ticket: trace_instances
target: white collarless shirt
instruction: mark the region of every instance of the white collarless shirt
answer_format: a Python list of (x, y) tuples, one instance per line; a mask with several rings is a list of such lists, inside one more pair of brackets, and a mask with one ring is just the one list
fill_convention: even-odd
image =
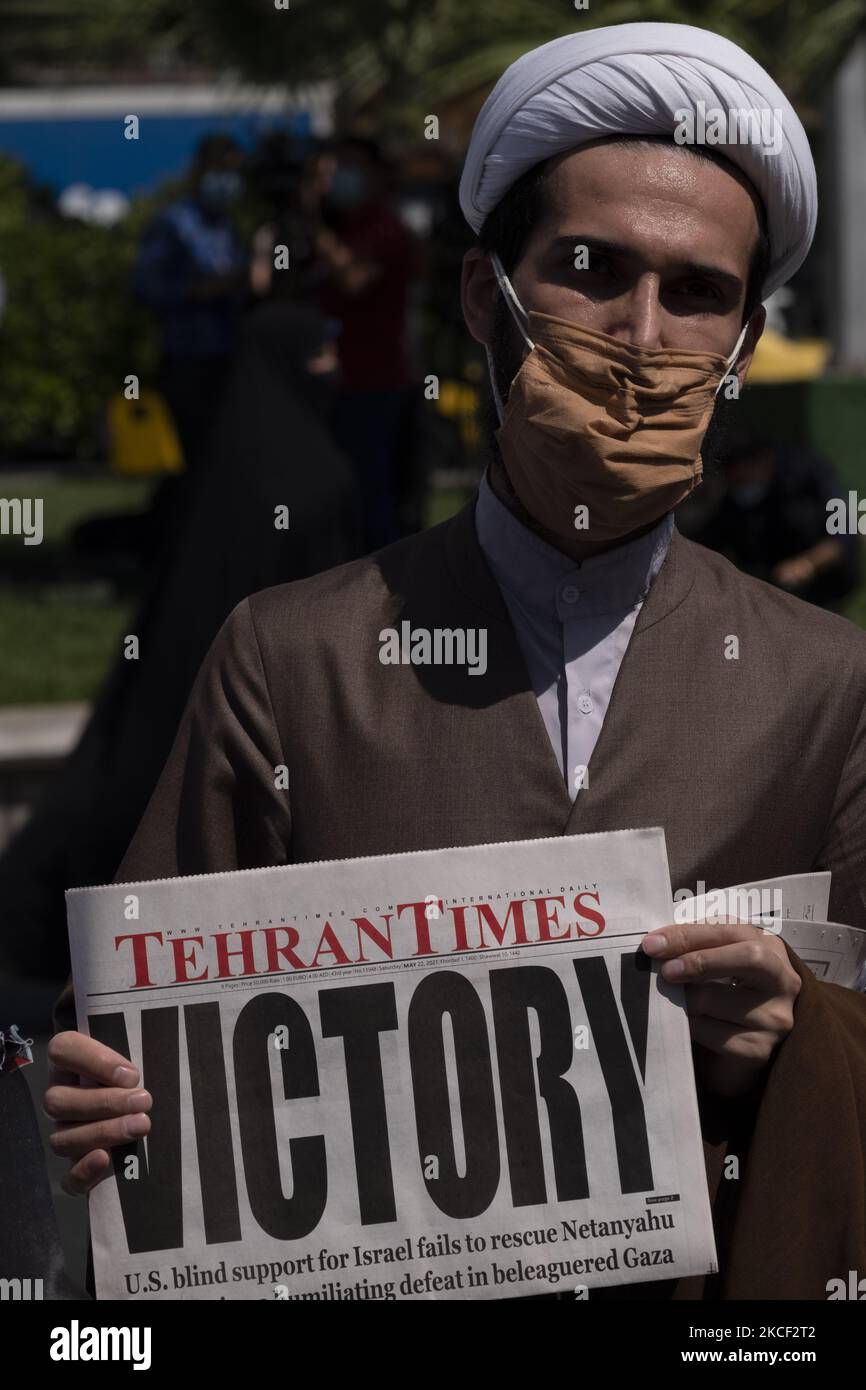
[(480, 484), (475, 513), (476, 532), (483, 552), (506, 603), (553, 749), (573, 801), (582, 787), (589, 785), (591, 755), (599, 736), (615, 682), (642, 603), (667, 554), (675, 523), (671, 512), (645, 535), (578, 564), (525, 527), (495, 496), (485, 476)]

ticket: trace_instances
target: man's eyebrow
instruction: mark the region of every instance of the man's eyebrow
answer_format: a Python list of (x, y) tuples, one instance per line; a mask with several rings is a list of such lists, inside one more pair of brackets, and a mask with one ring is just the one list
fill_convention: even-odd
[[(550, 246), (556, 251), (574, 251), (575, 247), (584, 246), (591, 252), (627, 259), (634, 259), (634, 252), (626, 246), (597, 237), (575, 234), (556, 237)], [(743, 288), (743, 280), (735, 274), (714, 266), (689, 260), (675, 261), (672, 269), (678, 272), (712, 279), (734, 294), (739, 294)]]

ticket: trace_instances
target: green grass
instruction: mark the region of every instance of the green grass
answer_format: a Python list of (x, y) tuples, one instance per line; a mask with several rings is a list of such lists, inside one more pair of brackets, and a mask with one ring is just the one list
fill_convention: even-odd
[[(153, 479), (129, 479), (107, 476), (64, 478), (35, 471), (31, 479), (26, 473), (0, 473), (0, 497), (8, 499), (29, 497), (43, 501), (43, 545), (62, 544), (71, 528), (80, 521), (98, 514), (143, 509), (154, 487)], [(18, 537), (0, 535), (0, 550), (21, 547), (24, 542)]]
[(7, 590), (0, 592), (0, 705), (62, 702), (92, 699), (107, 668), (118, 651), (131, 615), (132, 604), (59, 596), (49, 599), (21, 595)]
[[(104, 586), (75, 584), (40, 585), (36, 582), (0, 586), (0, 705), (46, 703), (92, 699), (125, 634), (135, 601), (115, 598)], [(38, 547), (24, 547), (21, 537), (0, 536), (0, 550), (15, 548), (23, 569), (28, 555), (34, 559), (34, 581), (48, 551), (62, 549), (71, 528), (80, 521), (98, 514), (143, 509), (154, 486), (153, 480), (79, 476), (69, 478), (35, 471), (31, 477), (24, 473), (0, 473), (0, 498), (29, 497), (43, 499), (43, 544)]]

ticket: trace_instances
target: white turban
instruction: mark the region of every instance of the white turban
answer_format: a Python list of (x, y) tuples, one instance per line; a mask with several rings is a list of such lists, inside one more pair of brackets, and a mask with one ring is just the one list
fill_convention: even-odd
[(460, 185), (460, 206), (475, 233), (514, 182), (533, 165), (597, 138), (615, 135), (673, 135), (684, 110), (696, 111), (701, 101), (708, 115), (712, 109), (765, 112), (768, 131), (776, 111), (782, 137), (775, 150), (768, 137), (753, 126), (749, 143), (721, 142), (715, 147), (744, 173), (765, 204), (772, 261), (761, 295), (765, 298), (790, 278), (804, 261), (813, 238), (817, 216), (816, 173), (806, 134), (790, 102), (759, 64), (730, 40), (693, 26), (663, 23), (633, 23), (584, 31), (561, 37), (521, 56), (504, 73), (482, 107), (474, 127)]

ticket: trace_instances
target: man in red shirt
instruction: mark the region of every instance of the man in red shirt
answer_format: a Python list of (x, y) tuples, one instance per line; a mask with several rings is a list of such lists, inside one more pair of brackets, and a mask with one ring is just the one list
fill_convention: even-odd
[(355, 465), (361, 485), (368, 544), (376, 549), (400, 536), (396, 481), (398, 437), (411, 383), (406, 340), (406, 313), (409, 288), (416, 270), (416, 245), (387, 199), (388, 167), (375, 141), (353, 136), (338, 143), (325, 169), (323, 217), (319, 210), (312, 239), (321, 265), (320, 306), (343, 324), (339, 344), (342, 384), (337, 403), (334, 427), (337, 441)]

